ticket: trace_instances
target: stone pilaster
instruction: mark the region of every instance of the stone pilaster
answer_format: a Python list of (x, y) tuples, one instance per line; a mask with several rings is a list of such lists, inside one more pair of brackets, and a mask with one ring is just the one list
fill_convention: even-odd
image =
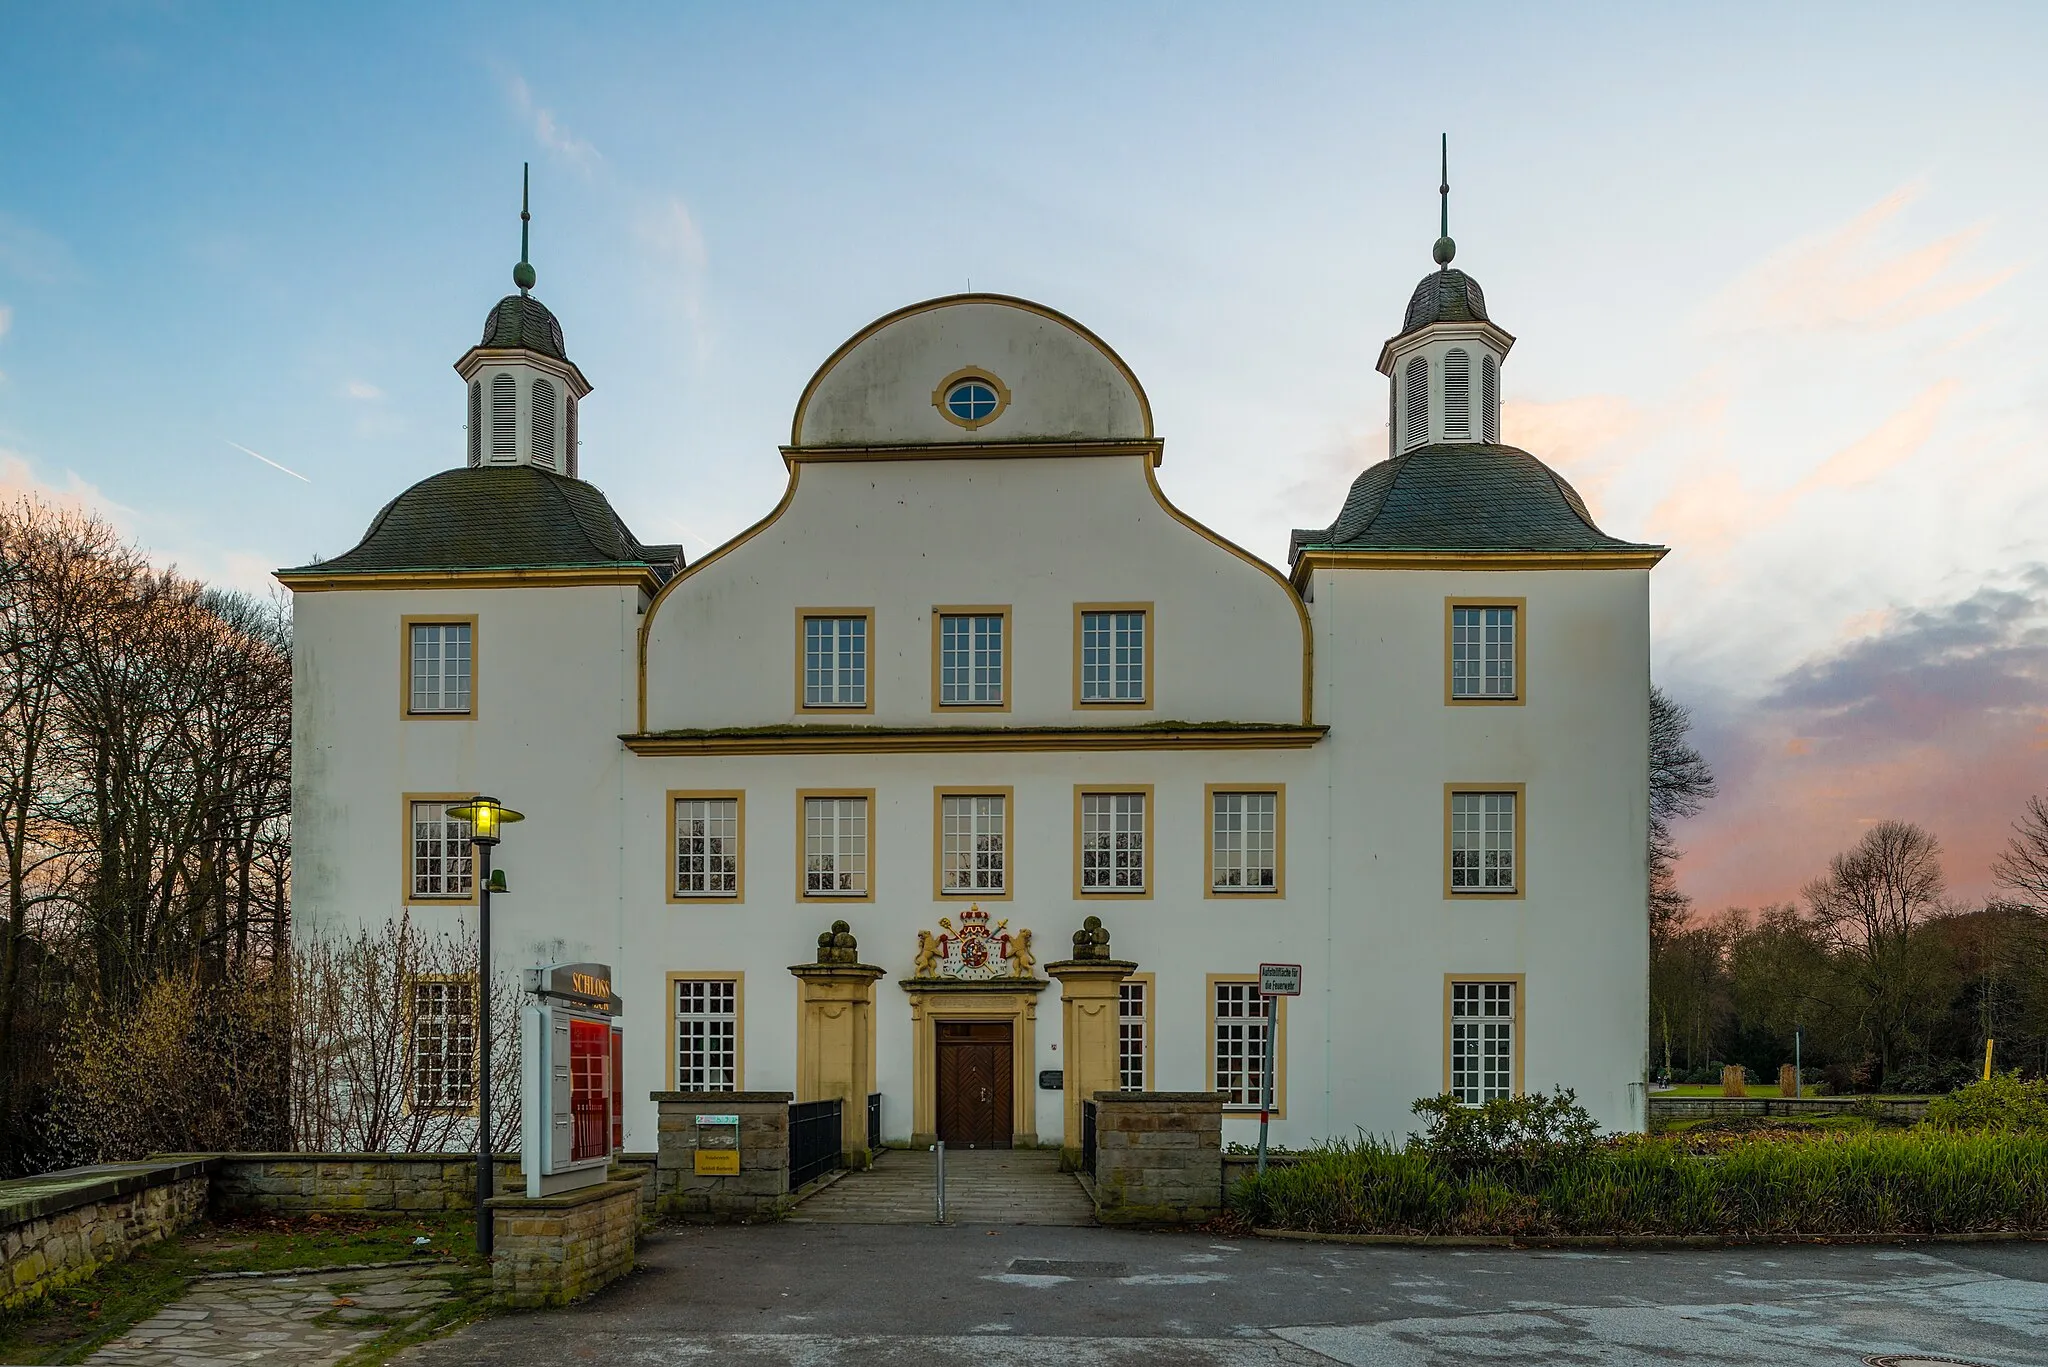
[(874, 984), (886, 970), (866, 964), (809, 963), (789, 967), (799, 983), (799, 1004), (796, 1100), (802, 1102), (836, 1099), (842, 1102), (842, 1154), (848, 1167), (865, 1168), (871, 1159), (867, 1144), (867, 1098), (874, 1089), (876, 1076)]
[(1062, 983), (1063, 1148), (1078, 1153), (1081, 1143), (1081, 1102), (1099, 1092), (1119, 1089), (1119, 986), (1137, 967), (1135, 962), (1103, 959), (1062, 960), (1046, 965), (1046, 974)]

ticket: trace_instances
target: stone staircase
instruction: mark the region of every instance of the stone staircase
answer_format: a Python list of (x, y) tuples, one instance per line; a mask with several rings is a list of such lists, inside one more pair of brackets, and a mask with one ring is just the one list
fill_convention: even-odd
[[(1094, 1224), (1092, 1204), (1074, 1174), (1060, 1172), (1057, 1149), (949, 1150), (946, 1157), (947, 1224), (1084, 1226)], [(867, 1172), (850, 1172), (801, 1201), (790, 1214), (791, 1220), (856, 1224), (931, 1224), (934, 1220), (935, 1155), (925, 1150), (885, 1150)]]

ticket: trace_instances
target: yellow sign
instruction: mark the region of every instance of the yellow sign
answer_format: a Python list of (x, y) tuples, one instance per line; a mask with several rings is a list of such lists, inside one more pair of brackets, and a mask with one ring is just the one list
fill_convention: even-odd
[(740, 1171), (740, 1155), (737, 1149), (699, 1149), (695, 1150), (694, 1171), (697, 1175), (737, 1175)]

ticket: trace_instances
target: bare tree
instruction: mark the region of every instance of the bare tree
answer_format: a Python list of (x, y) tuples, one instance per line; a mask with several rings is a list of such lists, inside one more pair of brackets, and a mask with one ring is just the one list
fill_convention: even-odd
[(2039, 911), (2048, 912), (2048, 796), (2036, 795), (2028, 799), (2023, 817), (2015, 824), (2005, 850), (1995, 859), (1992, 872), (1997, 885), (2013, 893), (2017, 900)]
[(1826, 875), (1809, 883), (1803, 891), (1817, 930), (1845, 972), (1864, 1035), (1885, 1077), (1897, 1070), (1916, 1009), (1922, 1007), (1930, 985), (1928, 956), (1922, 952), (1926, 925), (1941, 913), (1945, 882), (1936, 837), (1913, 823), (1887, 819), (1872, 827), (1854, 847), (1833, 857)]
[[(413, 1013), (414, 989), (420, 983), (453, 984), (474, 991), (478, 947), (472, 931), (451, 935), (422, 931), (405, 917), (342, 935), (314, 935), (300, 941), (292, 974), (293, 1026), (292, 1112), (296, 1146), (307, 1151), (434, 1152), (469, 1149), (476, 1137), (473, 1014), (467, 1026), (456, 1021), (457, 1038), (443, 1041), (442, 1059), (467, 1076), (451, 1090), (471, 1100), (450, 1106), (446, 1074), (424, 1088), (415, 1070), (422, 1059)], [(517, 1026), (521, 992), (515, 979), (502, 976), (492, 984), (494, 1094), (492, 1140), (501, 1151), (517, 1144), (519, 1119), (519, 1048)]]
[(1649, 913), (1654, 934), (1671, 934), (1683, 920), (1691, 902), (1675, 885), (1675, 863), (1680, 854), (1672, 828), (1674, 821), (1698, 814), (1716, 793), (1715, 778), (1706, 760), (1688, 741), (1692, 714), (1653, 683), (1650, 690), (1649, 727)]

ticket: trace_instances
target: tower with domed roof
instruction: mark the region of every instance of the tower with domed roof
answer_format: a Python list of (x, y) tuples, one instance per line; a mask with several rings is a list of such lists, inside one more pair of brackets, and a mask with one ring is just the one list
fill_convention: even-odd
[(578, 367), (567, 358), (562, 327), (550, 310), (530, 293), (538, 278), (529, 258), (530, 201), (523, 173), (521, 223), (521, 257), (512, 274), (518, 292), (502, 298), (487, 315), (481, 341), (458, 360), (454, 367), (468, 385), (467, 462), (470, 467), (524, 465), (576, 477), (578, 470), (577, 405), (592, 389)]

